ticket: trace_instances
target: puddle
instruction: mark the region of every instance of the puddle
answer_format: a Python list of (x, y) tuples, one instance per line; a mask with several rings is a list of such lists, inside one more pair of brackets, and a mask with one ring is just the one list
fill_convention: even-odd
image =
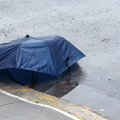
[(74, 64), (71, 68), (71, 76), (68, 71), (66, 71), (64, 76), (61, 78), (57, 80), (45, 81), (41, 81), (37, 82), (36, 87), (35, 85), (35, 89), (43, 92), (57, 97), (61, 97), (67, 94), (71, 91), (76, 87), (77, 87), (82, 80), (84, 75), (82, 70), (78, 64)]
[(90, 87), (88, 87), (84, 85), (81, 84), (72, 91), (68, 94), (62, 97), (62, 99), (64, 99), (74, 103), (78, 105), (80, 104), (88, 107), (97, 112), (107, 116), (107, 117), (112, 119), (113, 120), (119, 120), (120, 118), (120, 113), (119, 115), (120, 111), (119, 113), (120, 109), (120, 102), (119, 102), (115, 99), (114, 99), (111, 97), (106, 96), (101, 94), (97, 91), (94, 89)]
[[(83, 105), (88, 107), (97, 112), (105, 115), (110, 118), (114, 120), (119, 120), (120, 116), (119, 112), (120, 110), (120, 102), (119, 102), (115, 99), (111, 97), (107, 96), (104, 95), (98, 92), (97, 90), (90, 86), (83, 85), (85, 74), (84, 72), (78, 64), (76, 64), (71, 67), (71, 76), (67, 70), (65, 74), (62, 78), (56, 80), (46, 81), (40, 81), (36, 83), (35, 89), (48, 94), (61, 98), (74, 103), (78, 105)], [(9, 77), (11, 76), (8, 76), (8, 79), (5, 80), (3, 77), (0, 81), (1, 84), (2, 82), (7, 85), (15, 83), (15, 81), (11, 81)]]

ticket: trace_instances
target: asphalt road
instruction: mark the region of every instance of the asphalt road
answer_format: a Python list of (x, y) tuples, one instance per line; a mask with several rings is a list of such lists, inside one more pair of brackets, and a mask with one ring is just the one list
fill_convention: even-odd
[(0, 93), (0, 120), (74, 120), (70, 118), (63, 114), (49, 108), (47, 108), (40, 106), (35, 105), (24, 102), (15, 98), (10, 97), (4, 94)]

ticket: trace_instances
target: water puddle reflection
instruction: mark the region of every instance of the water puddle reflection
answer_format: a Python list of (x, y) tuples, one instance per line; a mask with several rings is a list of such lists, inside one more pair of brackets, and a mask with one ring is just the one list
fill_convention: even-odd
[(57, 80), (45, 81), (41, 81), (37, 82), (36, 87), (35, 85), (35, 89), (48, 94), (58, 97), (61, 97), (67, 94), (72, 90), (79, 85), (79, 83), (83, 80), (84, 74), (80, 66), (77, 63), (75, 64), (71, 67), (71, 76), (68, 71), (66, 71), (63, 77)]

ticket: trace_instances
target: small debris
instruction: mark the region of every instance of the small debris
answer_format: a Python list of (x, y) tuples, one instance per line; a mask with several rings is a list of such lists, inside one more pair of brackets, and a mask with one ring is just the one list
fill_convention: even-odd
[(100, 110), (101, 112), (106, 110), (103, 109)]
[(104, 39), (100, 42), (108, 41), (111, 39), (106, 38)]

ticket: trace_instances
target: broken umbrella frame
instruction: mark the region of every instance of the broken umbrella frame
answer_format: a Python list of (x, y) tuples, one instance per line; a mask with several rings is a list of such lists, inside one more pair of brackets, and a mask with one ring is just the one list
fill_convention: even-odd
[(8, 43), (0, 44), (0, 71), (4, 69), (8, 69), (9, 74), (13, 77), (11, 78), (20, 83), (26, 86), (28, 86), (34, 88), (36, 83), (36, 81), (45, 80), (57, 79), (64, 72), (68, 69), (69, 71), (70, 66), (71, 66), (75, 63), (80, 59), (84, 57), (85, 55), (73, 45), (64, 38), (59, 36), (54, 36), (36, 37), (32, 37), (28, 35), (26, 37), (16, 40), (12, 41)]

